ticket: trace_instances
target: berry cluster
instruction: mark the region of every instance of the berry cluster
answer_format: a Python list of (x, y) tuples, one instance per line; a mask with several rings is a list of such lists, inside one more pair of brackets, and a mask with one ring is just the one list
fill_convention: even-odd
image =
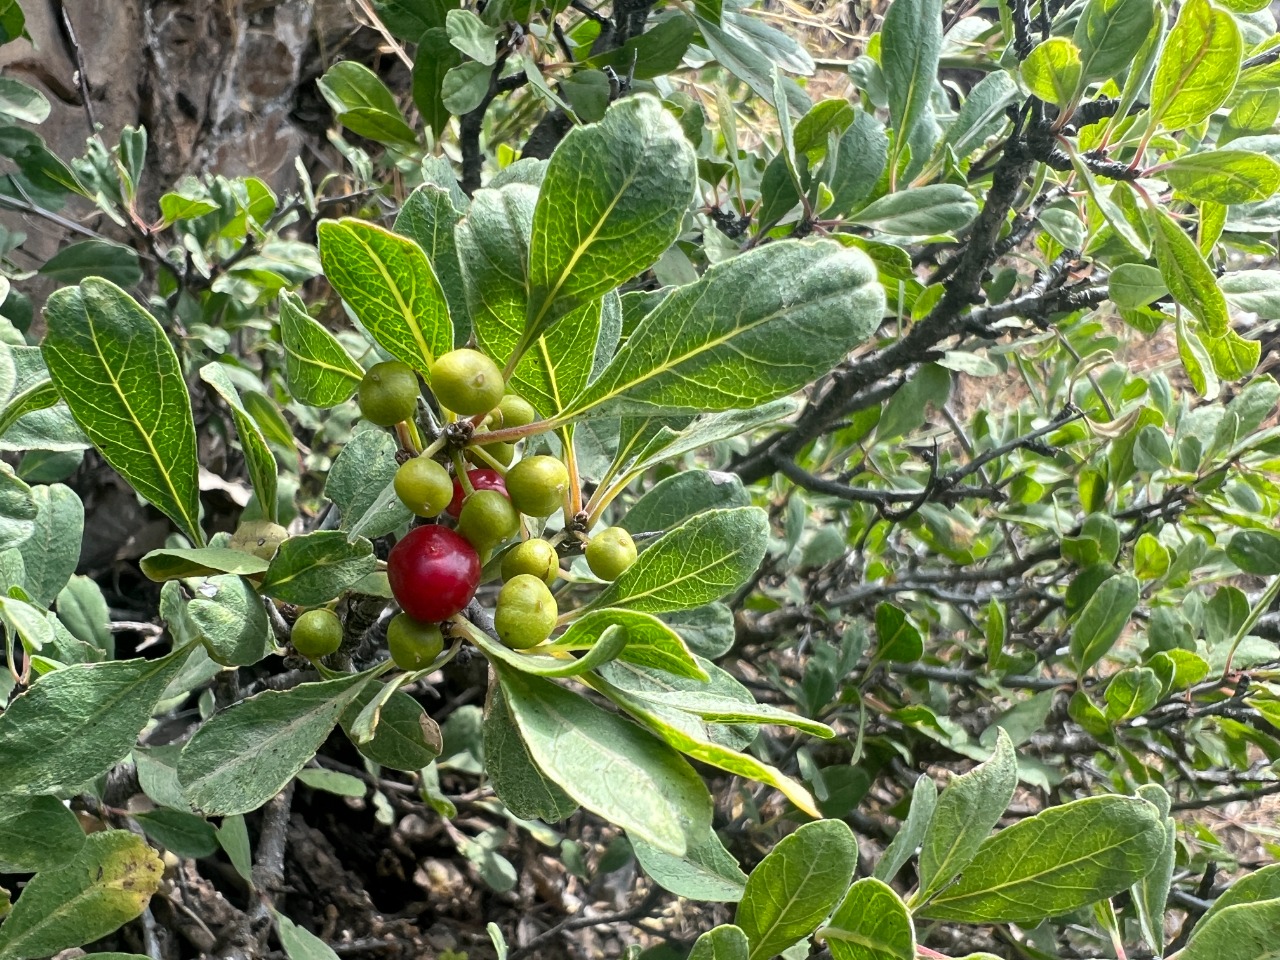
[[(406, 507), (424, 522), (410, 530), (391, 550), (386, 564), (391, 590), (402, 611), (388, 625), (388, 647), (396, 665), (408, 671), (428, 667), (444, 649), (442, 624), (461, 613), (472, 600), (482, 579), (483, 559), (501, 549), (500, 571), (503, 582), (494, 611), (494, 627), (502, 642), (515, 649), (529, 649), (550, 638), (560, 615), (550, 588), (560, 575), (560, 557), (552, 541), (528, 537), (523, 517), (547, 518), (568, 507), (570, 479), (565, 464), (553, 456), (531, 454), (516, 460), (516, 444), (493, 442), (483, 448), (490, 465), (456, 470), (465, 452), (440, 441), (402, 464), (394, 476), (394, 491)], [(526, 400), (509, 392), (499, 366), (479, 351), (463, 348), (439, 357), (429, 368), (431, 392), (449, 419), (470, 419), (472, 433), (529, 426), (538, 417)], [(408, 365), (394, 361), (376, 364), (366, 374), (357, 394), (362, 416), (376, 425), (391, 427), (414, 421), (421, 390), (417, 376)], [(612, 582), (636, 559), (636, 546), (624, 529), (613, 527), (599, 532), (585, 544), (586, 561), (595, 576)], [(312, 658), (333, 654), (342, 640), (341, 623), (328, 609), (304, 612), (293, 628), (293, 644), (299, 653)]]

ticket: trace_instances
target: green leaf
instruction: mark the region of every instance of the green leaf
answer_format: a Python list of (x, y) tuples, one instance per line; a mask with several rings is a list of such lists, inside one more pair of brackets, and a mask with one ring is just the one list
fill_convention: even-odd
[[(642, 94), (614, 102), (600, 123), (574, 128), (558, 145), (549, 162), (535, 210), (529, 258), (529, 298), (521, 344), (528, 347), (559, 318), (599, 298), (619, 284), (648, 269), (675, 239), (695, 191), (695, 157), (677, 122), (654, 97)], [(581, 175), (587, 168), (596, 171), (590, 178)]]
[(1162, 693), (1161, 684), (1154, 671), (1145, 667), (1133, 667), (1119, 671), (1109, 681), (1104, 695), (1106, 704), (1105, 715), (1109, 723), (1116, 724), (1132, 718), (1141, 716), (1158, 703)]
[(204, 723), (183, 748), (178, 767), (180, 782), (191, 805), (206, 816), (225, 816), (253, 811), (277, 794), (313, 757), (344, 712), (370, 678), (367, 674), (355, 674), (327, 681), (301, 684), (285, 691), (268, 690), (229, 707)]
[[(52, 108), (49, 101), (39, 90), (19, 80), (9, 77), (0, 77), (0, 113), (12, 119), (34, 124), (42, 124), (48, 117)], [(16, 2), (11, 7), (16, 8)]]
[(883, 602), (878, 604), (875, 613), (875, 621), (878, 643), (875, 655), (875, 660), (894, 662), (914, 662), (923, 655), (923, 639), (918, 629), (910, 621), (903, 610), (890, 603)]
[(266, 520), (274, 523), (277, 519), (277, 479), (279, 470), (260, 427), (243, 404), (238, 391), (225, 366), (219, 362), (212, 362), (200, 368), (200, 377), (213, 388), (231, 410), (253, 488)]
[(342, 60), (333, 65), (317, 82), (317, 86), (341, 123), (354, 133), (382, 143), (415, 144), (417, 138), (412, 129), (407, 125), (391, 92), (372, 70), (355, 60)]
[(111, 241), (91, 239), (65, 246), (41, 266), (38, 272), (60, 285), (71, 285), (76, 284), (88, 277), (96, 277), (122, 287), (133, 287), (142, 280), (142, 273), (137, 254), (132, 248)]
[(51, 377), (77, 423), (104, 458), (146, 500), (170, 517), (191, 540), (202, 547), (195, 432), (190, 400), (176, 354), (160, 324), (123, 290), (104, 280), (89, 277), (77, 287), (60, 289), (49, 296), (44, 313), (48, 329), (41, 349)]
[(108, 656), (114, 656), (114, 641), (109, 629), (110, 613), (105, 599), (96, 582), (86, 576), (74, 575), (56, 598), (57, 617), (76, 638), (106, 652)]
[(472, 631), (469, 635), (473, 643), (481, 649), (491, 661), (499, 661), (519, 671), (542, 677), (568, 677), (577, 676), (615, 658), (627, 642), (627, 630), (620, 626), (609, 626), (601, 631), (596, 642), (589, 647), (582, 658), (574, 658), (565, 651), (556, 651), (555, 646), (542, 646), (529, 651), (513, 650), (479, 630)]
[(827, 212), (836, 216), (848, 214), (873, 192), (888, 161), (889, 139), (882, 124), (869, 112), (857, 109), (851, 124), (838, 141), (834, 163), (828, 162), (827, 182), (832, 194), (832, 202)]
[(187, 604), (187, 612), (210, 656), (218, 663), (229, 666), (252, 665), (270, 654), (274, 645), (263, 602), (250, 582), (239, 576), (224, 575), (211, 577), (195, 588), (195, 597)]
[(1122, 309), (1135, 309), (1146, 305), (1169, 292), (1159, 269), (1145, 264), (1120, 264), (1110, 274), (1108, 280), (1109, 295), (1116, 306)]
[(382, 703), (377, 724), (370, 739), (358, 741), (354, 730), (355, 722), (367, 705), (382, 692), (383, 684), (371, 683), (361, 687), (353, 701), (340, 716), (339, 722), (344, 732), (366, 758), (385, 767), (415, 773), (425, 767), (440, 755), (443, 748), (439, 726), (428, 716), (420, 703), (407, 693), (397, 690)]
[(540, 819), (547, 823), (559, 822), (578, 810), (578, 803), (544, 775), (534, 762), (515, 724), (501, 687), (495, 684), (490, 686), (483, 722), (483, 748), (485, 771), (490, 778), (494, 791), (513, 815), (526, 820)]
[(779, 241), (713, 266), (696, 282), (676, 289), (643, 319), (596, 381), (571, 403), (565, 417), (596, 409), (654, 414), (751, 408), (791, 393), (825, 373), (878, 327), (884, 310), (884, 295), (872, 263), (862, 252), (826, 241)]
[(1151, 99), (1152, 126), (1161, 122), (1169, 131), (1176, 131), (1204, 120), (1225, 102), (1235, 85), (1243, 53), (1243, 43), (1239, 27), (1230, 13), (1213, 7), (1208, 0), (1186, 0), (1161, 50), (1152, 84)]
[(0, 0), (0, 44), (6, 43), (28, 36), (25, 26), (25, 15), (17, 0)]
[(0, 768), (5, 769), (5, 791), (23, 796), (77, 787), (106, 771), (128, 754), (168, 685), (182, 667), (189, 651), (186, 647), (158, 660), (140, 659), (71, 665), (42, 675), (0, 715)]
[[(1238, 905), (1280, 899), (1280, 864), (1271, 864), (1245, 874), (1231, 884), (1214, 902), (1201, 919), (1201, 926), (1227, 908)], [(1199, 931), (1195, 930), (1192, 939), (1199, 935)]]
[[(479, 343), (499, 364), (507, 364), (520, 345), (528, 302), (528, 250), (539, 189), (519, 182), (495, 190), (477, 190), (465, 218), (458, 224), (456, 235), (469, 305)], [(587, 384), (601, 329), (601, 303), (593, 301), (564, 317), (519, 358), (509, 383), (544, 416), (557, 415)]]
[(591, 608), (620, 607), (647, 613), (657, 613), (694, 608), (718, 599), (742, 584), (759, 567), (767, 545), (768, 517), (757, 507), (707, 511), (668, 532), (642, 553), (633, 565), (594, 599)]
[(369, 792), (369, 788), (360, 777), (327, 769), (307, 768), (300, 771), (297, 776), (298, 781), (315, 790), (321, 790), (339, 796), (354, 798), (362, 798)]
[(1017, 760), (1011, 740), (1004, 730), (1000, 728), (991, 758), (953, 781), (938, 798), (934, 814), (925, 833), (919, 857), (920, 889), (912, 903), (923, 902), (943, 888), (958, 874), (965, 871), (1009, 804), (1017, 784)]
[(464, 61), (450, 68), (443, 76), (441, 83), (441, 102), (446, 111), (456, 115), (463, 115), (476, 109), (483, 103), (492, 79), (493, 69), (483, 64), (473, 61)]
[(871, 227), (883, 233), (903, 237), (925, 237), (956, 232), (967, 225), (978, 213), (978, 204), (963, 187), (953, 184), (933, 184), (889, 194), (874, 201), (849, 218), (852, 222)]
[(441, 285), (455, 328), (455, 342), (467, 337), (466, 320), (469, 315), (463, 278), (456, 245), (455, 228), (461, 214), (456, 207), (449, 191), (432, 183), (426, 183), (414, 190), (405, 201), (396, 217), (394, 231), (413, 239), (424, 251)]
[(364, 373), (338, 341), (325, 327), (307, 313), (301, 300), (295, 293), (285, 292), (280, 299), (280, 334), (285, 353), (285, 374), (291, 395), (300, 402), (312, 406), (327, 408), (349, 400), (359, 386)]
[(340, 511), (341, 526), (349, 535), (382, 536), (404, 526), (412, 519), (412, 514), (394, 493), (394, 479), (398, 466), (396, 461), (397, 443), (389, 433), (380, 429), (369, 429), (354, 434), (335, 459), (326, 480), (324, 493)]
[(370, 223), (348, 218), (336, 221), (323, 219), (317, 229), (318, 249), (326, 277), (350, 307), (372, 338), (394, 357), (410, 365), (429, 381), (429, 366), (435, 358), (453, 349), (454, 334), (442, 288), (423, 250), (411, 240)]
[(682, 690), (644, 693), (642, 697), (649, 702), (688, 713), (706, 720), (718, 723), (740, 724), (744, 723), (784, 725), (824, 739), (832, 739), (836, 734), (825, 724), (808, 719), (795, 713), (765, 704), (755, 703), (748, 704), (734, 698), (716, 694)]
[(152, 811), (136, 814), (135, 818), (142, 826), (149, 837), (179, 857), (199, 858), (213, 855), (219, 849), (215, 828), (202, 818), (190, 813), (172, 809), (158, 808)]
[(328, 602), (375, 570), (377, 565), (371, 542), (363, 537), (349, 542), (347, 535), (339, 531), (318, 531), (287, 539), (279, 548), (270, 562), (260, 588), (263, 595), (302, 606), (316, 606)]
[[(696, 714), (665, 704), (664, 697), (679, 699), (682, 694), (691, 702), (699, 694), (688, 691), (638, 691), (615, 686), (605, 679), (588, 680), (591, 684), (669, 745), (698, 761), (742, 777), (772, 786), (781, 792), (806, 814), (817, 818), (819, 812), (813, 798), (801, 784), (769, 764), (763, 763), (723, 742), (727, 737), (717, 735), (717, 731), (743, 729), (755, 731), (755, 727), (728, 727), (704, 720)], [(737, 719), (740, 715), (731, 708), (709, 711), (716, 715)], [(622, 671), (613, 666), (600, 670), (602, 675), (617, 679)], [(743, 710), (741, 715), (749, 715), (749, 710)]]
[(952, 375), (950, 371), (938, 364), (928, 363), (921, 365), (905, 384), (890, 399), (884, 407), (876, 429), (876, 439), (881, 442), (895, 439), (919, 428), (925, 421), (930, 407), (940, 411), (949, 399), (952, 385)]
[(0, 873), (32, 873), (57, 867), (74, 857), (84, 845), (86, 835), (75, 814), (59, 799), (47, 796), (6, 798), (0, 806)]
[(195, 549), (179, 548), (154, 550), (143, 556), (140, 562), (142, 572), (149, 578), (157, 582), (223, 573), (250, 576), (264, 573), (268, 568), (269, 562), (252, 554), (223, 547), (208, 547)]
[(1135, 577), (1125, 574), (1107, 579), (1102, 583), (1089, 599), (1080, 613), (1073, 628), (1070, 643), (1071, 655), (1079, 674), (1085, 673), (1109, 652), (1127, 625), (1139, 601), (1140, 587)]
[(882, 28), (880, 58), (886, 87), (889, 93), (889, 114), (895, 134), (890, 170), (895, 170), (904, 144), (916, 142), (916, 131), (933, 123), (931, 100), (936, 81), (942, 48), (942, 0), (896, 0), (886, 11)]
[(946, 134), (946, 141), (958, 157), (965, 157), (981, 146), (993, 134), (1003, 127), (1007, 121), (1006, 108), (1019, 95), (1018, 86), (1008, 72), (1002, 70), (990, 73), (976, 84), (970, 91)]
[(1245, 530), (1236, 532), (1226, 546), (1226, 552), (1229, 559), (1245, 573), (1261, 576), (1270, 576), (1280, 574), (1280, 536), (1265, 530)]
[(252, 862), (251, 847), (246, 824), (243, 815), (232, 815), (224, 818), (217, 830), (217, 839), (237, 873), (245, 880), (252, 883)]
[[(632, 839), (633, 850), (640, 866), (654, 881), (671, 893), (694, 900), (720, 902), (735, 902), (740, 900), (744, 891), (747, 877), (714, 831), (710, 831), (706, 839), (688, 848), (684, 857), (674, 857), (638, 839)], [(745, 957), (745, 937), (743, 943)]]
[(1064, 914), (1116, 894), (1149, 873), (1163, 847), (1166, 829), (1154, 806), (1141, 799), (1098, 795), (1045, 810), (997, 833), (983, 844), (958, 881), (917, 912), (924, 917), (970, 923), (1007, 923), (1033, 924), (1045, 918)]
[(499, 31), (485, 23), (479, 16), (469, 10), (456, 9), (447, 11), (445, 17), (446, 28), (452, 45), (470, 58), (487, 66), (493, 66), (496, 60)]
[(20, 547), (34, 534), (39, 513), (39, 507), (35, 500), (30, 486), (15, 475), (12, 468), (6, 462), (0, 465), (0, 549)]
[(531, 758), (540, 771), (575, 801), (661, 850), (679, 857), (710, 829), (711, 800), (699, 776), (675, 751), (632, 723), (549, 681), (495, 666), (512, 717)]
[(31, 534), (18, 548), (23, 559), (25, 571), (23, 585), (30, 598), (43, 606), (50, 606), (73, 575), (79, 561), (84, 523), (84, 508), (77, 494), (64, 484), (31, 487), (31, 498), (38, 509)]
[(660, 531), (674, 527), (695, 515), (708, 510), (749, 506), (750, 498), (736, 475), (708, 470), (694, 470), (675, 474), (662, 480), (635, 502), (619, 524), (633, 534)]
[(27, 884), (0, 931), (0, 960), (32, 960), (102, 938), (142, 913), (151, 896), (159, 889), (164, 866), (159, 856), (134, 834), (123, 830), (109, 830), (89, 835), (77, 856), (57, 869), (42, 871)]
[(1197, 202), (1209, 201), (1224, 204), (1238, 204), (1267, 199), (1280, 188), (1280, 163), (1265, 154), (1237, 149), (1221, 149), (1187, 154), (1171, 162), (1163, 172), (1169, 183), (1186, 197)]
[(1276, 930), (1280, 928), (1280, 898), (1248, 903), (1239, 903), (1206, 916), (1195, 928), (1187, 945), (1178, 955), (1181, 960), (1273, 960), (1277, 955)]
[(277, 911), (273, 911), (278, 935), (288, 960), (338, 960), (338, 956), (331, 947), (314, 934), (302, 927), (295, 924), (287, 917)]
[(767, 960), (811, 934), (846, 892), (857, 864), (857, 844), (849, 827), (840, 820), (821, 820), (800, 826), (796, 831), (781, 840), (750, 874), (734, 921), (747, 936), (751, 946), (749, 960)]
[(616, 653), (619, 660), (705, 682), (707, 675), (680, 636), (669, 626), (652, 615), (633, 610), (613, 609), (599, 609), (588, 613), (574, 622), (555, 642), (554, 646), (572, 649), (594, 649), (610, 629), (616, 627), (625, 631), (625, 645)]
[(915, 783), (907, 818), (881, 857), (874, 870), (873, 877), (888, 883), (913, 854), (922, 841), (935, 811), (938, 797), (936, 785), (928, 774), (922, 774)]
[(1164, 921), (1177, 851), (1177, 824), (1168, 815), (1169, 796), (1158, 784), (1148, 784), (1138, 788), (1139, 795), (1156, 805), (1163, 818), (1164, 844), (1149, 873), (1132, 886), (1131, 892), (1144, 938), (1157, 954), (1162, 954), (1165, 942)]
[[(633, 70), (636, 79), (651, 79), (679, 70), (686, 52), (696, 32), (696, 23), (692, 18), (682, 15), (675, 15), (660, 21), (650, 21), (643, 33), (631, 37), (619, 48), (594, 55), (587, 61), (590, 66), (598, 68), (612, 67), (616, 70)], [(695, 0), (695, 8), (699, 15), (718, 25), (720, 18), (720, 0)], [(716, 8), (712, 16), (704, 8), (711, 5)]]
[(185, 220), (195, 219), (218, 210), (220, 205), (202, 196), (180, 190), (163, 194), (158, 201), (162, 217), (166, 225)]
[(1152, 0), (1089, 0), (1076, 24), (1073, 39), (1081, 54), (1081, 75), (1084, 83), (1117, 77), (1130, 67), (1155, 23), (1155, 6)]
[(443, 103), (443, 81), (448, 72), (461, 63), (461, 57), (458, 51), (451, 43), (447, 31), (442, 26), (428, 29), (418, 37), (417, 48), (412, 75), (412, 88), (414, 103), (437, 139), (442, 136), (452, 115)]
[(1034, 95), (1045, 101), (1064, 108), (1073, 101), (1082, 84), (1082, 71), (1081, 52), (1073, 41), (1064, 37), (1053, 37), (1037, 45), (1021, 66), (1023, 80)]
[(47, 379), (43, 379), (15, 393), (8, 401), (0, 414), (0, 436), (4, 435), (20, 419), (29, 413), (48, 409), (60, 402), (61, 398), (52, 382)]
[(750, 960), (749, 942), (744, 932), (736, 925), (722, 924), (701, 935), (694, 944), (687, 960)]
[(882, 881), (874, 878), (865, 878), (854, 883), (826, 926), (818, 931), (818, 937), (825, 940), (834, 960), (915, 960), (916, 952), (914, 928), (906, 906), (894, 890)]
[(1134, 553), (1134, 573), (1141, 580), (1151, 580), (1163, 577), (1168, 571), (1171, 559), (1170, 551), (1157, 539), (1150, 534), (1144, 532), (1135, 544)]

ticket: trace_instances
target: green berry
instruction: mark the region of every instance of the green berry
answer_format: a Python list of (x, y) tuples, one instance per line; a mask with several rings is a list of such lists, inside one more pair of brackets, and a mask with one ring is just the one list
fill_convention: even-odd
[(623, 528), (614, 526), (602, 530), (593, 537), (586, 546), (585, 555), (591, 571), (602, 580), (614, 581), (634, 563), (637, 557), (637, 548), (629, 533)]
[(537, 577), (548, 585), (552, 584), (559, 576), (559, 559), (554, 547), (545, 539), (531, 539), (516, 545), (503, 556), (501, 566), (501, 574), (504, 580), (510, 580), (520, 575), (531, 575)]
[(457, 525), (457, 531), (479, 551), (484, 551), (513, 536), (519, 529), (519, 515), (509, 499), (497, 490), (477, 490), (464, 501)]
[(402, 613), (392, 618), (387, 629), (388, 648), (395, 665), (406, 671), (414, 671), (424, 669), (432, 664), (443, 650), (445, 640), (438, 624), (421, 623)]
[(255, 520), (242, 523), (229, 540), (230, 548), (250, 553), (264, 560), (270, 560), (279, 546), (288, 536), (286, 529), (281, 525), (264, 520)]
[(313, 660), (322, 658), (337, 651), (342, 642), (343, 630), (341, 620), (330, 610), (321, 608), (308, 611), (299, 616), (292, 627), (290, 638), (292, 645), (299, 654)]
[(399, 467), (394, 478), (394, 489), (401, 502), (416, 515), (429, 518), (439, 515), (449, 504), (453, 496), (453, 481), (447, 470), (439, 463), (429, 458), (419, 456), (407, 461)]
[(416, 374), (407, 364), (399, 361), (387, 361), (376, 364), (367, 371), (358, 389), (358, 404), (363, 417), (378, 426), (392, 426), (414, 416), (419, 395), (419, 386)]
[(506, 475), (506, 485), (511, 501), (518, 511), (529, 516), (542, 517), (550, 516), (562, 508), (564, 495), (568, 488), (569, 480), (567, 469), (557, 458), (544, 455), (523, 458)]
[(495, 610), (494, 622), (497, 633), (504, 644), (514, 649), (524, 649), (538, 645), (547, 639), (555, 627), (558, 615), (557, 604), (546, 584), (534, 575), (521, 574), (506, 582), (500, 591)]
[(521, 397), (513, 394), (506, 394), (496, 407), (496, 414), (494, 428), (499, 429), (522, 427), (532, 423), (537, 419), (537, 414), (532, 405)]
[(472, 416), (490, 411), (503, 399), (505, 384), (500, 368), (490, 358), (475, 350), (464, 348), (442, 355), (431, 366), (431, 387), (441, 406), (463, 416)]

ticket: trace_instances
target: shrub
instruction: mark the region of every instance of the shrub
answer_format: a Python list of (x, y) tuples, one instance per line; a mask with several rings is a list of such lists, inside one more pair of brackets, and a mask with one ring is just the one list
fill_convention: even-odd
[[(12, 692), (0, 720), (0, 866), (32, 875), (0, 929), (0, 959), (44, 956), (105, 937), (140, 915), (164, 882), (158, 850), (203, 861), (224, 855), (257, 892), (228, 935), (251, 956), (266, 952), (271, 930), (290, 958), (333, 956), (330, 946), (287, 918), (284, 859), (295, 786), (367, 799), (385, 827), (397, 818), (392, 795), (437, 819), (480, 883), (501, 894), (517, 885), (508, 829), (559, 849), (563, 870), (587, 879), (634, 860), (649, 893), (610, 921), (639, 920), (672, 895), (704, 904), (701, 929), (665, 932), (648, 957), (805, 957), (811, 939), (836, 960), (968, 953), (1264, 958), (1280, 925), (1280, 866), (1239, 857), (1195, 812), (1280, 792), (1275, 604), (1280, 585), (1274, 320), (1280, 319), (1280, 272), (1271, 269), (1280, 178), (1275, 21), (1256, 4), (1109, 0), (944, 11), (941, 0), (895, 0), (849, 69), (850, 91), (813, 102), (813, 58), (745, 5), (487, 5), (477, 12), (388, 0), (375, 10), (390, 42), (413, 56), (413, 123), (396, 92), (364, 64), (341, 60), (319, 79), (346, 167), (282, 200), (256, 178), (195, 177), (162, 196), (155, 228), (137, 210), (147, 134), (136, 128), (67, 162), (13, 123), (1, 151), (15, 164), (0, 202), (48, 218), (65, 202), (91, 202), (132, 236), (71, 244), (42, 268), (60, 281), (35, 322), (16, 270), (4, 309), (0, 562)], [(78, 496), (106, 464), (172, 525), (168, 541), (140, 558), (156, 644), (138, 645), (76, 561), (96, 518)], [(215, 511), (200, 470), (216, 437), (237, 451), (224, 483), (247, 485), (244, 511)], [(572, 818), (620, 838), (594, 863), (555, 825)], [(6, 77), (8, 119), (40, 121), (40, 94)], [(432, 490), (406, 507), (401, 466), (416, 457)], [(297, 656), (289, 631), (305, 615), (327, 634)], [(536, 537), (555, 551), (528, 571), (508, 555)], [(545, 951), (564, 925), (516, 944), (511, 957)], [(1225, 890), (1215, 884), (1222, 863), (1250, 870)], [(506, 957), (512, 929), (492, 924), (493, 948)], [(22, 15), (12, 3), (0, 21), (16, 37)], [(465, 782), (474, 819), (454, 821)], [(103, 824), (87, 838), (72, 809)]]

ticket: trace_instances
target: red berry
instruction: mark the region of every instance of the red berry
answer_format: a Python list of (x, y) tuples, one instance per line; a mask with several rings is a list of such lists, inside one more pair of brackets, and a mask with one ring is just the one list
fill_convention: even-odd
[[(506, 497), (508, 493), (503, 476), (493, 469), (474, 469), (468, 471), (467, 475), (474, 490), (497, 490)], [(459, 480), (455, 479), (453, 488), (454, 492), (452, 500), (446, 510), (447, 514), (455, 519), (460, 516), (465, 495)]]
[(388, 557), (387, 570), (391, 591), (405, 613), (415, 620), (427, 623), (439, 623), (460, 612), (471, 600), (480, 581), (481, 565), (477, 552), (463, 537), (448, 528), (436, 525), (427, 525), (414, 528), (394, 546)]

